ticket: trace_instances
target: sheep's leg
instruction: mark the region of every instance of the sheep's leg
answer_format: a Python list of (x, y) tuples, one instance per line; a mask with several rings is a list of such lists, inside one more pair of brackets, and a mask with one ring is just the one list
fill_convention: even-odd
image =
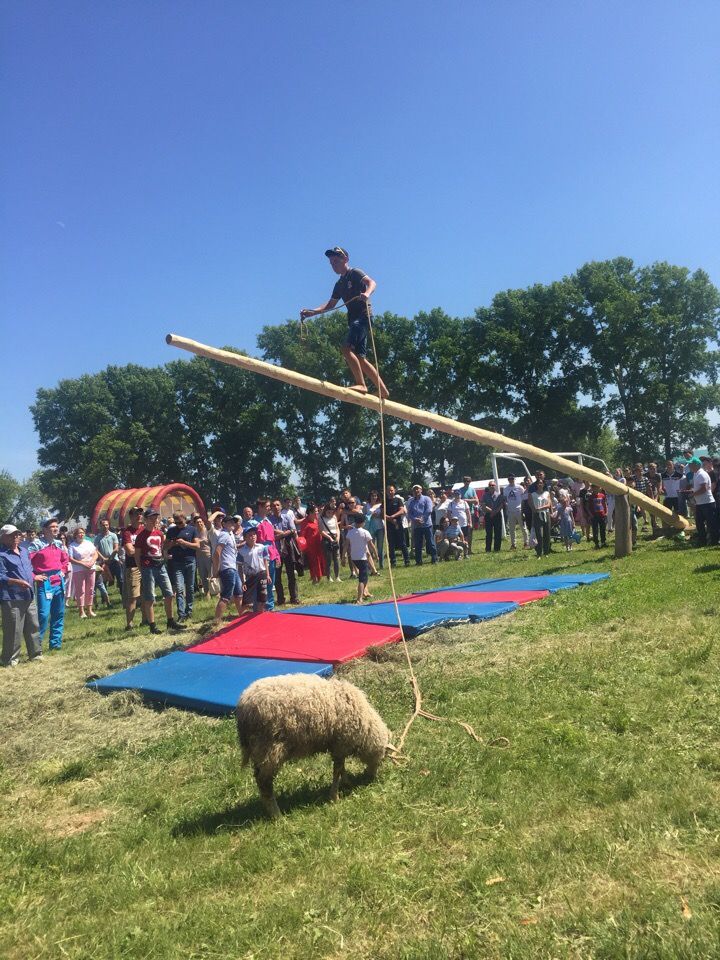
[(330, 801), (333, 802), (337, 801), (339, 788), (342, 777), (345, 772), (345, 757), (341, 758), (333, 758), (333, 779), (330, 792)]
[(281, 813), (274, 794), (273, 785), (274, 775), (256, 767), (254, 771), (256, 782), (260, 793), (261, 799), (268, 815), (272, 819), (276, 819), (280, 817)]

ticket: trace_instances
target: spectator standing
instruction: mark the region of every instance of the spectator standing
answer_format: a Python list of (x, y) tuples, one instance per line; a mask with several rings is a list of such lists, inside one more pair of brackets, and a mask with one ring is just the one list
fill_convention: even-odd
[(306, 564), (313, 584), (320, 584), (324, 575), (323, 541), (320, 532), (316, 505), (310, 503), (307, 508), (306, 515), (299, 523), (299, 529), (306, 542), (305, 551)]
[(456, 519), (462, 531), (469, 549), (472, 530), (472, 520), (470, 510), (467, 503), (461, 496), (461, 489), (459, 488), (453, 491), (453, 499), (448, 509), (448, 516), (451, 520)]
[(220, 593), (215, 612), (215, 620), (220, 621), (229, 602), (233, 601), (239, 615), (242, 611), (243, 590), (238, 569), (238, 553), (235, 532), (236, 523), (234, 517), (222, 515), (222, 529), (218, 532), (213, 557), (213, 576), (220, 580)]
[(267, 545), (257, 543), (257, 527), (249, 526), (243, 533), (244, 543), (238, 551), (237, 556), (242, 585), (242, 607), (252, 606), (253, 613), (263, 612), (267, 598), (267, 582), (269, 574), (269, 555)]
[(196, 530), (199, 543), (196, 557), (198, 578), (204, 598), (209, 595), (212, 566), (211, 546), (210, 546), (208, 529), (203, 519), (200, 515), (195, 515), (192, 519)]
[(472, 555), (473, 525), (473, 517), (475, 513), (479, 508), (479, 502), (477, 494), (472, 484), (470, 476), (463, 476), (463, 486), (460, 491), (460, 495), (468, 507), (468, 525), (463, 527), (463, 532), (468, 544), (468, 553)]
[(553, 506), (549, 492), (545, 490), (544, 479), (538, 478), (535, 483), (535, 491), (531, 494), (532, 500), (533, 518), (536, 541), (536, 554), (538, 558), (551, 552), (550, 539), (550, 513)]
[(482, 496), (481, 505), (486, 535), (486, 552), (497, 552), (501, 551), (502, 535), (502, 511), (506, 501), (504, 493), (497, 490), (495, 481), (491, 480)]
[(181, 624), (192, 617), (194, 602), (195, 579), (197, 564), (197, 553), (200, 548), (200, 541), (197, 528), (188, 522), (186, 515), (180, 512), (173, 515), (174, 523), (167, 532), (168, 569), (176, 597), (178, 620)]
[(123, 592), (124, 571), (119, 561), (119, 537), (111, 530), (109, 520), (104, 519), (100, 521), (100, 531), (93, 541), (99, 556), (99, 563), (106, 564), (110, 573), (117, 583), (121, 596)]
[(590, 487), (588, 503), (590, 508), (593, 539), (596, 548), (605, 547), (606, 543), (607, 507), (607, 497), (605, 491), (593, 483)]
[(173, 618), (173, 590), (166, 564), (165, 545), (165, 535), (159, 527), (159, 512), (150, 507), (143, 513), (144, 527), (137, 535), (135, 542), (135, 554), (140, 570), (143, 614), (152, 634), (158, 634), (162, 632), (156, 625), (154, 612), (156, 587), (160, 589), (163, 597), (168, 629), (183, 630), (187, 628)]
[(558, 512), (560, 519), (560, 536), (567, 552), (572, 550), (574, 545), (575, 523), (575, 518), (573, 508), (569, 494), (566, 491), (566, 495), (561, 498), (559, 502)]
[(2, 649), (0, 655), (0, 667), (16, 667), (20, 659), (21, 641), (25, 640), (28, 658), (32, 661), (42, 659), (42, 654), (37, 607), (34, 595), (34, 584), (35, 578), (27, 547), (22, 541), (22, 533), (12, 523), (0, 527), (0, 606), (2, 621)]
[(508, 475), (507, 484), (503, 490), (506, 504), (508, 523), (508, 529), (510, 541), (510, 550), (516, 550), (516, 531), (519, 524), (522, 533), (524, 546), (528, 544), (527, 534), (523, 520), (522, 508), (525, 491), (523, 487), (516, 483), (515, 475)]
[(437, 552), (433, 535), (432, 520), (433, 503), (431, 499), (423, 493), (423, 488), (419, 483), (412, 486), (412, 495), (408, 500), (406, 507), (408, 519), (411, 525), (416, 566), (423, 564), (423, 545), (431, 557), (431, 561), (434, 565), (438, 560)]
[(576, 521), (585, 537), (588, 541), (591, 537), (592, 517), (588, 500), (589, 496), (589, 490), (585, 482), (579, 478), (572, 481), (570, 489), (573, 495)]
[(379, 566), (382, 570), (384, 563), (384, 545), (385, 537), (381, 498), (377, 490), (370, 490), (369, 499), (365, 509), (367, 524), (367, 529), (373, 538), (377, 554), (379, 559)]
[(267, 588), (267, 596), (266, 611), (273, 611), (275, 603), (275, 595), (274, 586), (276, 571), (280, 561), (280, 555), (276, 545), (274, 528), (268, 517), (270, 509), (270, 501), (265, 498), (259, 498), (256, 503), (256, 513), (254, 518), (257, 522), (257, 542), (267, 546), (269, 561), (268, 565), (269, 573)]
[(453, 493), (452, 488), (448, 488), (443, 493), (439, 495), (435, 508), (435, 521), (437, 526), (439, 527), (443, 518), (449, 518), (449, 509), (453, 501)]
[(123, 600), (126, 616), (126, 631), (132, 630), (137, 603), (141, 598), (141, 577), (140, 568), (135, 557), (135, 546), (137, 538), (142, 529), (142, 508), (134, 507), (129, 510), (129, 525), (121, 530), (121, 539), (125, 555), (125, 568), (123, 586)]
[(59, 526), (55, 519), (46, 519), (41, 527), (41, 535), (29, 545), (28, 550), (35, 577), (40, 640), (41, 644), (49, 624), (49, 649), (60, 649), (62, 644), (65, 610), (65, 583), (69, 568), (69, 556), (63, 544), (58, 538)]
[(372, 535), (364, 527), (365, 518), (362, 513), (358, 513), (352, 518), (353, 526), (348, 530), (347, 539), (351, 560), (355, 565), (358, 572), (358, 578), (356, 603), (360, 604), (364, 600), (372, 597), (368, 590), (369, 566), (368, 553), (377, 555)]
[(693, 474), (692, 496), (695, 507), (695, 518), (699, 546), (709, 545), (713, 546), (718, 544), (717, 514), (715, 508), (715, 500), (711, 488), (711, 480), (707, 471), (703, 468), (702, 461), (695, 456), (689, 460), (688, 465)]
[(337, 517), (337, 507), (335, 498), (330, 498), (325, 504), (320, 514), (318, 523), (324, 554), (326, 575), (329, 582), (342, 582), (340, 576), (340, 526)]
[(292, 512), (283, 514), (280, 500), (275, 499), (271, 505), (272, 512), (269, 519), (274, 529), (276, 546), (281, 560), (276, 564), (275, 575), (275, 588), (278, 605), (285, 605), (285, 594), (282, 581), (283, 567), (286, 573), (291, 605), (300, 604), (295, 567), (296, 560), (295, 551), (297, 550), (296, 541), (297, 531)]
[(294, 513), (296, 522), (305, 519), (307, 515), (307, 510), (303, 506), (300, 496), (295, 496), (291, 501), (291, 507)]
[(397, 548), (401, 551), (405, 567), (409, 566), (409, 554), (405, 539), (402, 521), (406, 514), (406, 508), (404, 499), (396, 493), (395, 485), (389, 484), (386, 491), (385, 510), (388, 544), (388, 552), (391, 566), (395, 567), (396, 561), (395, 557)]
[(77, 526), (74, 531), (68, 549), (72, 567), (72, 582), (73, 596), (76, 602), (81, 619), (96, 617), (93, 607), (95, 588), (95, 566), (98, 556), (98, 552), (92, 540), (86, 539), (84, 526)]
[(679, 512), (679, 496), (680, 484), (683, 478), (683, 469), (681, 464), (675, 464), (672, 460), (668, 460), (665, 465), (665, 469), (661, 477), (661, 487), (664, 498), (664, 505), (669, 509)]

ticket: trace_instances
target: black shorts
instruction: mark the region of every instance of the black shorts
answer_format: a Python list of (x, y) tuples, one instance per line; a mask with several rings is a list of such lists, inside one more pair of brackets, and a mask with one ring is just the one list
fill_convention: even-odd
[(254, 573), (246, 576), (245, 587), (243, 594), (243, 606), (256, 605), (264, 605), (267, 601), (267, 582), (264, 574), (258, 573)]
[(355, 320), (349, 323), (348, 334), (344, 344), (351, 349), (353, 353), (360, 357), (366, 357), (367, 353), (367, 344), (369, 328), (367, 321), (363, 320)]
[(361, 584), (367, 584), (369, 577), (369, 564), (367, 559), (359, 560), (353, 561), (358, 571), (358, 582)]

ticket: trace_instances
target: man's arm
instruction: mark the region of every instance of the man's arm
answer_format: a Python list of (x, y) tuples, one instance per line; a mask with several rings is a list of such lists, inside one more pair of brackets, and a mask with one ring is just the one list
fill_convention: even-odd
[(219, 570), (220, 561), (222, 550), (222, 544), (218, 543), (218, 544), (213, 555), (212, 566), (212, 573), (213, 577), (217, 578)]
[(316, 308), (303, 308), (300, 312), (301, 319), (305, 319), (322, 314), (334, 309), (339, 301), (331, 297), (325, 304)]
[(374, 292), (377, 286), (376, 282), (370, 277), (367, 274), (364, 279), (365, 287), (362, 293), (362, 295), (365, 299), (369, 299)]

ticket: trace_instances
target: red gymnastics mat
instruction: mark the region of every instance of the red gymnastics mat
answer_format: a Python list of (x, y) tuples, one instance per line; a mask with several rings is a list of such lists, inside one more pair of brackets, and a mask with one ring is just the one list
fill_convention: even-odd
[(304, 661), (321, 661), (336, 664), (366, 655), (369, 647), (382, 645), (398, 640), (401, 634), (397, 627), (353, 622), (327, 617), (307, 616), (300, 613), (288, 614), (272, 612), (265, 612), (247, 616), (233, 623), (207, 640), (188, 649), (187, 653)]
[(475, 603), (512, 602), (523, 605), (549, 596), (549, 590), (509, 590), (487, 591), (483, 592), (468, 590), (460, 591), (444, 590), (442, 591), (414, 595), (400, 599), (398, 603), (450, 603), (455, 602), (469, 604)]

